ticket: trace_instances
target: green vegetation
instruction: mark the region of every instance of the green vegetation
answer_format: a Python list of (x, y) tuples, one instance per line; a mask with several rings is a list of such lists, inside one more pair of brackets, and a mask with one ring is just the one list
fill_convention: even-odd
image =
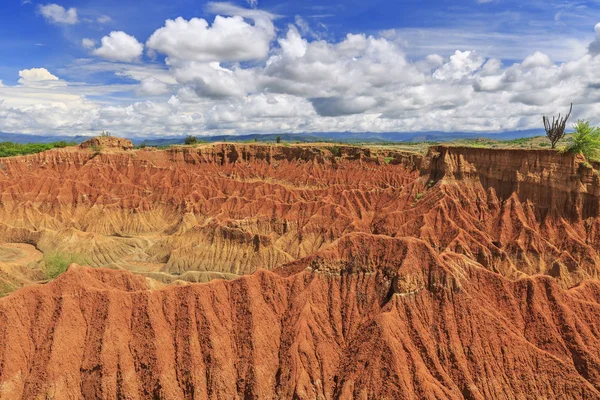
[(328, 150), (332, 153), (334, 157), (341, 157), (342, 155), (341, 148), (337, 146), (333, 146), (328, 148)]
[(279, 143), (277, 144), (281, 143), (281, 136), (277, 136), (276, 139), (276, 143)]
[(574, 126), (575, 130), (575, 134), (573, 136), (573, 142), (565, 148), (565, 151), (575, 154), (583, 154), (588, 160), (596, 160), (600, 159), (600, 128), (590, 126), (589, 121), (580, 121)]
[(13, 285), (7, 282), (0, 282), (0, 298), (4, 297), (8, 295), (16, 289)]
[(0, 157), (8, 157), (22, 155), (32, 154), (50, 150), (54, 148), (64, 148), (70, 146), (74, 146), (78, 143), (72, 142), (58, 141), (60, 142), (44, 143), (34, 143), (22, 144), (11, 142), (0, 142)]
[(417, 193), (415, 197), (416, 202), (417, 201), (421, 199), (424, 195), (424, 193)]
[(184, 143), (186, 144), (184, 145), (194, 145), (198, 142), (196, 137), (191, 135), (188, 135), (185, 139)]
[[(508, 140), (504, 141), (504, 144), (511, 145), (511, 144), (515, 145), (519, 145), (526, 144), (532, 139), (528, 138), (518, 138), (516, 139)], [(546, 144), (548, 144), (547, 142)]]
[(393, 157), (386, 157), (385, 156), (384, 161), (386, 164), (390, 164), (393, 159)]
[(80, 254), (73, 254), (57, 252), (44, 254), (43, 260), (44, 266), (44, 271), (47, 279), (54, 279), (66, 271), (70, 264), (75, 263), (85, 265), (90, 263), (88, 258)]

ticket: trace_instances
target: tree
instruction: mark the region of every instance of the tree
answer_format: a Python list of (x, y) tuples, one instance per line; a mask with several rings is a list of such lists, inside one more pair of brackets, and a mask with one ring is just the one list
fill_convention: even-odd
[(111, 135), (112, 134), (108, 131), (102, 131), (101, 133), (101, 137), (110, 137)]
[(276, 143), (281, 143), (281, 136), (277, 136), (276, 139)]
[(185, 138), (185, 142), (183, 142), (187, 145), (192, 145), (197, 143), (197, 138), (195, 136), (189, 135)]
[(573, 106), (571, 102), (570, 110), (564, 119), (563, 119), (559, 113), (558, 118), (553, 117), (552, 124), (547, 116), (543, 116), (543, 121), (547, 136), (551, 142), (552, 149), (554, 149), (559, 140), (563, 138), (565, 134), (565, 129), (567, 121), (571, 114)]
[(575, 131), (573, 138), (573, 143), (566, 148), (566, 151), (576, 154), (582, 154), (589, 160), (597, 160), (600, 156), (600, 128), (590, 126), (589, 121), (578, 121), (578, 123), (574, 125)]

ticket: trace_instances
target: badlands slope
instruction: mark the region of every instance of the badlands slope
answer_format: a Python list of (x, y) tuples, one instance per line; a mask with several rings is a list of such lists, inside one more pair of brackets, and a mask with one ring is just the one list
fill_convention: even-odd
[[(112, 138), (90, 145), (0, 160), (0, 280), (23, 288), (0, 300), (0, 399), (74, 398), (187, 399), (221, 398), (378, 399), (600, 398), (600, 285), (598, 281), (600, 232), (600, 182), (597, 171), (577, 157), (543, 150), (492, 150), (438, 146), (423, 157), (409, 153), (345, 146), (280, 146), (221, 144), (163, 150), (132, 150), (127, 142)], [(73, 265), (55, 281), (40, 285), (40, 254), (55, 251), (85, 255), (94, 267)]]

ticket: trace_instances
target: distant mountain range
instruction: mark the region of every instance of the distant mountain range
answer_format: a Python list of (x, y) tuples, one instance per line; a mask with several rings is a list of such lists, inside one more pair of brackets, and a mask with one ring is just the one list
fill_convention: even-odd
[[(545, 135), (545, 131), (538, 129), (529, 130), (513, 131), (491, 133), (465, 132), (412, 132), (408, 133), (398, 132), (323, 132), (301, 133), (229, 135), (201, 136), (196, 136), (198, 140), (207, 142), (230, 141), (234, 142), (245, 141), (274, 142), (279, 135), (283, 141), (313, 142), (325, 141), (355, 143), (417, 142), (427, 141), (434, 142), (441, 142), (462, 139), (487, 138), (497, 140), (509, 140), (524, 137), (531, 137)], [(12, 133), (0, 133), (0, 141), (9, 141), (17, 143), (45, 143), (59, 141), (73, 141), (79, 143), (88, 139), (92, 136), (40, 135), (35, 135)], [(133, 137), (129, 138), (134, 144), (139, 145), (145, 142), (149, 146), (163, 146), (184, 143), (185, 136), (172, 136), (168, 137)]]

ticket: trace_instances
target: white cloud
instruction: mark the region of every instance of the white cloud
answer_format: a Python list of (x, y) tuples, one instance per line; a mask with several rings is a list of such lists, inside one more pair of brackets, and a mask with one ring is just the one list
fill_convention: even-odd
[(304, 56), (306, 53), (308, 42), (300, 36), (299, 32), (295, 26), (291, 25), (285, 38), (280, 38), (278, 41), (284, 55), (294, 58), (298, 58)]
[(38, 5), (38, 10), (43, 17), (48, 21), (55, 24), (73, 25), (79, 22), (76, 8), (69, 8), (68, 10), (61, 6), (57, 4)]
[(140, 95), (144, 96), (146, 95), (151, 96), (155, 96), (167, 94), (169, 91), (168, 85), (164, 82), (152, 76), (149, 76), (142, 79), (140, 83), (140, 86), (137, 91)]
[(137, 41), (135, 37), (129, 35), (121, 31), (112, 31), (110, 35), (102, 38), (101, 42), (101, 46), (92, 52), (96, 55), (111, 61), (130, 62), (138, 61), (143, 52), (143, 45)]
[(484, 64), (485, 60), (477, 55), (477, 53), (473, 51), (461, 51), (457, 50), (450, 58), (448, 62), (435, 71), (433, 75), (434, 78), (442, 80), (451, 80), (449, 79), (458, 80), (470, 76)]
[(19, 71), (19, 77), (20, 75), (19, 83), (23, 85), (31, 85), (35, 83), (46, 82), (59, 81), (58, 77), (50, 73), (47, 69), (43, 68), (33, 68)]
[(596, 36), (595, 40), (591, 43), (589, 44), (588, 49), (589, 53), (593, 55), (595, 55), (600, 54), (600, 23), (596, 24), (594, 29), (595, 29)]
[(527, 57), (523, 60), (522, 65), (525, 68), (535, 68), (540, 67), (545, 68), (550, 67), (554, 65), (554, 63), (549, 56), (544, 53), (538, 51), (533, 54)]
[[(250, 11), (246, 10), (242, 14), (231, 17), (216, 16), (211, 26), (205, 19), (194, 18), (188, 21), (180, 17), (174, 20), (167, 20), (164, 27), (154, 32), (147, 42), (147, 47), (161, 53), (165, 54), (172, 60), (181, 60), (203, 62), (242, 61), (261, 60), (267, 57), (270, 49), (270, 44), (275, 37), (275, 29), (272, 23), (270, 14), (259, 11)], [(237, 8), (229, 6), (224, 10), (235, 12)], [(255, 23), (250, 25), (244, 18), (252, 19)]]
[(87, 38), (83, 38), (81, 44), (82, 42), (82, 46), (87, 49), (93, 49), (96, 45), (96, 41), (92, 39)]

